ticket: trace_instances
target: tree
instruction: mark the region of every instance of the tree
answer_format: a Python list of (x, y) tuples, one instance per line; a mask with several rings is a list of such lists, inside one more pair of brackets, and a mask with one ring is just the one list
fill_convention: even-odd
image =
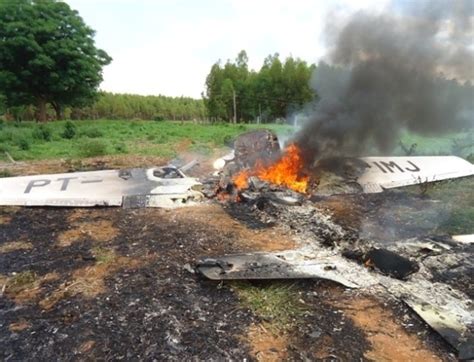
[(96, 48), (93, 37), (95, 32), (83, 22), (77, 11), (71, 9), (66, 3), (53, 0), (0, 0), (0, 89), (4, 92), (8, 106), (35, 104), (37, 109), (37, 120), (45, 122), (47, 103), (53, 107), (58, 118), (61, 118), (63, 107), (68, 106), (83, 106), (94, 101), (97, 94), (97, 89), (102, 80), (102, 68), (112, 61), (105, 51)]
[(223, 72), (219, 61), (213, 65), (209, 74), (206, 79), (206, 94), (203, 95), (208, 113), (211, 120), (218, 120), (226, 117), (226, 109), (224, 101), (223, 101), (221, 92), (224, 79)]

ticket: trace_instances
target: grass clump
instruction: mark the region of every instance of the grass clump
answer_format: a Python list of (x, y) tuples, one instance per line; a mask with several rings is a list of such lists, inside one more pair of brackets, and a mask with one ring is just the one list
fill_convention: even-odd
[(20, 149), (21, 150), (26, 151), (30, 150), (31, 147), (30, 142), (27, 138), (20, 138), (17, 142), (17, 144)]
[(116, 260), (116, 256), (114, 252), (112, 250), (100, 247), (96, 247), (92, 249), (93, 254), (97, 262), (97, 264), (108, 264), (113, 262)]
[(107, 154), (107, 144), (104, 142), (100, 140), (92, 139), (94, 140), (89, 140), (85, 141), (79, 145), (80, 149), (80, 155), (83, 157), (91, 157), (102, 156)]
[(268, 327), (277, 331), (285, 331), (294, 327), (299, 318), (304, 314), (305, 310), (303, 305), (299, 300), (298, 288), (294, 283), (290, 284), (286, 282), (272, 282), (268, 284), (256, 285), (249, 283), (243, 283), (239, 282), (232, 285), (234, 290), (237, 294), (243, 306), (247, 307), (256, 315), (264, 321), (268, 323)]
[(40, 125), (40, 126), (34, 129), (33, 132), (33, 137), (38, 140), (46, 141), (47, 142), (51, 141), (52, 138), (52, 134), (51, 130), (44, 125)]
[(17, 293), (32, 286), (37, 278), (36, 274), (32, 271), (25, 271), (15, 274), (9, 278), (7, 284), (8, 291), (12, 293)]
[(75, 124), (70, 121), (67, 121), (65, 124), (64, 130), (61, 135), (62, 138), (67, 139), (72, 139), (75, 137), (76, 133), (76, 128)]
[(99, 138), (104, 136), (104, 133), (99, 129), (95, 127), (93, 128), (88, 128), (82, 131), (81, 130), (81, 135), (90, 138)]

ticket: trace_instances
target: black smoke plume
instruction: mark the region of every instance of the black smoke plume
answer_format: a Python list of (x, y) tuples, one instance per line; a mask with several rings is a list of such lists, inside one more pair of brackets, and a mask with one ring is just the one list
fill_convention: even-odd
[(309, 163), (326, 156), (357, 156), (367, 152), (368, 147), (377, 147), (381, 154), (392, 150), (402, 128), (421, 134), (439, 134), (447, 131), (465, 129), (474, 126), (474, 92), (471, 83), (474, 77), (474, 0), (432, 0), (402, 3), (389, 12), (378, 14), (359, 11), (341, 25), (339, 19), (332, 17), (326, 32), (329, 51), (326, 63), (320, 63), (313, 75), (312, 84), (319, 97), (310, 119), (296, 136), (296, 141), (302, 148)]

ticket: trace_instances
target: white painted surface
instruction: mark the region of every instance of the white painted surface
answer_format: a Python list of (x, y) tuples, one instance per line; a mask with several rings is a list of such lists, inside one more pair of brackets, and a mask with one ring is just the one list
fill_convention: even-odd
[(153, 176), (153, 169), (145, 170), (136, 169), (130, 177), (120, 176), (120, 170), (110, 170), (44, 175), (0, 178), (0, 205), (47, 206), (79, 206), (83, 207), (100, 206), (121, 206), (123, 196), (138, 195), (182, 195), (192, 191), (193, 186), (200, 185), (195, 178), (160, 178)]
[(369, 193), (380, 192), (387, 189), (429, 182), (437, 181), (474, 175), (474, 165), (467, 161), (461, 158), (453, 156), (415, 156), (413, 157), (370, 157), (360, 158), (369, 166), (363, 174), (359, 177), (358, 182), (363, 188), (364, 192)]

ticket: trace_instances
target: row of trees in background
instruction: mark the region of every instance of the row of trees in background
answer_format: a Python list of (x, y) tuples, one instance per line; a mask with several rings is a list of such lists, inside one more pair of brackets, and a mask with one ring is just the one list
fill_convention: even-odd
[[(128, 94), (117, 94), (106, 92), (100, 92), (96, 101), (90, 105), (79, 107), (65, 107), (62, 111), (61, 119), (68, 119), (76, 120), (89, 119), (126, 119), (130, 120), (134, 119), (153, 120), (202, 120), (207, 118), (205, 106), (202, 100), (185, 97), (147, 96)], [(37, 111), (34, 105), (5, 108), (3, 109), (7, 114), (7, 118), (20, 121), (24, 120), (27, 121), (36, 119)], [(52, 106), (47, 106), (46, 111), (46, 119), (49, 120), (57, 119), (57, 114)], [(2, 114), (1, 99), (0, 100), (0, 114)]]
[(137, 118), (147, 120), (203, 120), (206, 116), (206, 112), (203, 101), (187, 97), (150, 96), (146, 96), (127, 94), (115, 94), (106, 92), (101, 94), (97, 102), (88, 107), (76, 108), (71, 109), (70, 118), (75, 119), (130, 119)]
[(286, 118), (294, 112), (301, 109), (303, 105), (313, 100), (316, 95), (309, 85), (311, 76), (315, 66), (297, 58), (289, 57), (281, 61), (278, 53), (268, 56), (264, 61), (263, 65), (259, 71), (250, 70), (248, 66), (248, 55), (243, 49), (238, 55), (234, 62), (227, 61), (223, 66), (219, 60), (212, 66), (205, 83), (206, 90), (203, 96), (209, 119), (216, 121), (229, 121), (236, 122), (253, 120), (272, 121), (279, 118)]

